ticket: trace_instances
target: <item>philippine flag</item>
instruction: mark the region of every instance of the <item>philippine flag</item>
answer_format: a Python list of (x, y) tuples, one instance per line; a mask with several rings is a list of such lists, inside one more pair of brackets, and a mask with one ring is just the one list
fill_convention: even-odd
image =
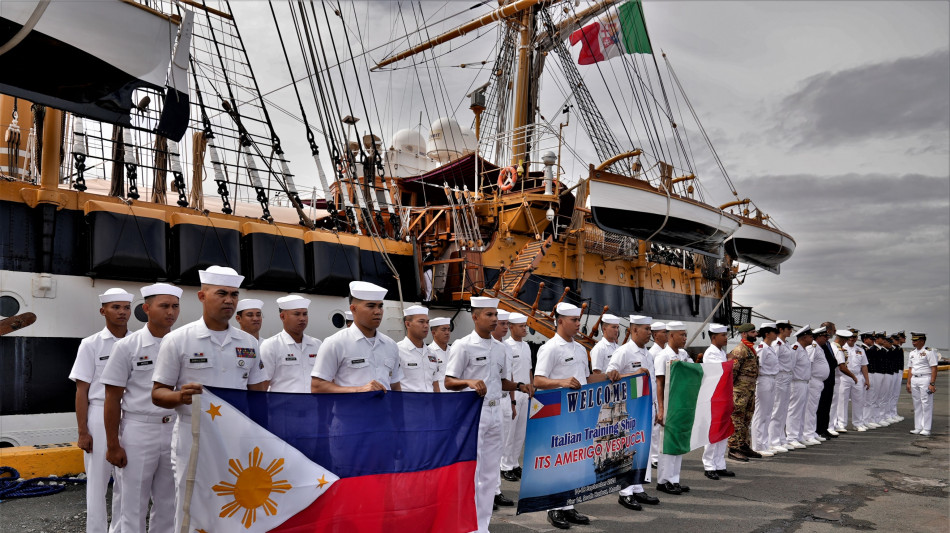
[(273, 393), (205, 387), (203, 394), (195, 397), (192, 431), (195, 436), (189, 470), (195, 472), (188, 513), (189, 532), (286, 531), (295, 532), (470, 531), (477, 529), (474, 495), (477, 435), (482, 400), (474, 393), (439, 395), (420, 393), (304, 394)]
[(536, 393), (531, 402), (529, 418), (534, 419), (560, 415), (561, 411), (561, 391), (552, 391), (550, 392)]

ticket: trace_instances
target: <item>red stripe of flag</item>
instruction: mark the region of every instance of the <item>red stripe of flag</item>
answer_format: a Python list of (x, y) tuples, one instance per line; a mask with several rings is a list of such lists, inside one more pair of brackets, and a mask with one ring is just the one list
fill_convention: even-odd
[(714, 443), (726, 439), (734, 433), (734, 427), (731, 416), (734, 408), (733, 391), (732, 360), (722, 364), (723, 373), (714, 391), (711, 401), (711, 420), (709, 434), (709, 442)]

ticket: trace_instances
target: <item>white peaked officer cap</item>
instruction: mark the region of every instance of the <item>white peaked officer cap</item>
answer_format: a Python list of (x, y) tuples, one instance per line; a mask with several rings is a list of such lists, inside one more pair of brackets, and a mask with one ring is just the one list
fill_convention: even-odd
[(844, 338), (848, 338), (854, 335), (852, 331), (845, 329), (839, 329), (835, 331), (835, 335)]
[(818, 328), (817, 328), (812, 331), (813, 335), (817, 336), (822, 334), (826, 334), (826, 328), (824, 327), (820, 327)]
[(620, 318), (614, 315), (610, 314), (604, 314), (602, 318), (602, 322), (606, 324), (619, 324), (620, 322)]
[(120, 288), (110, 288), (98, 297), (101, 304), (116, 302), (130, 302), (134, 299), (133, 295)]
[(140, 290), (142, 297), (146, 298), (157, 295), (171, 295), (180, 298), (183, 292), (181, 288), (165, 283), (155, 283), (155, 284), (143, 287)]
[(305, 309), (309, 308), (311, 300), (298, 295), (289, 295), (277, 299), (276, 301), (280, 310)]
[(570, 316), (568, 317), (580, 316), (582, 310), (581, 308), (569, 303), (562, 302), (557, 304), (556, 309), (557, 314), (561, 316)]
[[(645, 316), (641, 315), (630, 315), (629, 318), (631, 325), (651, 325), (652, 317)], [(657, 322), (657, 323), (663, 327), (659, 329), (665, 329), (665, 324)], [(650, 329), (654, 329), (652, 325)]]
[(728, 327), (720, 324), (712, 323), (708, 325), (708, 330), (710, 334), (728, 333)]
[(497, 308), (499, 302), (499, 298), (483, 297), (471, 297), (470, 300), (471, 306), (474, 308)]
[(437, 318), (430, 319), (429, 324), (430, 328), (444, 325), (450, 325), (450, 319), (446, 317), (437, 317)]
[(508, 320), (510, 324), (523, 324), (527, 322), (527, 316), (523, 314), (516, 312), (512, 312), (514, 313), (510, 313)]
[(352, 321), (353, 319), (353, 317), (352, 312), (348, 311), (344, 311), (344, 316), (346, 321)]
[(404, 317), (412, 316), (417, 315), (424, 315), (428, 316), (428, 308), (422, 306), (416, 305), (408, 307), (404, 310)]
[(666, 324), (662, 322), (655, 322), (651, 324), (651, 331), (665, 331), (666, 329)]
[(380, 301), (384, 299), (388, 291), (386, 289), (371, 283), (360, 281), (354, 281), (349, 283), (350, 293), (352, 297), (360, 300), (373, 301)]
[(783, 320), (776, 320), (776, 325), (789, 325), (790, 327), (791, 323), (790, 320), (786, 319), (781, 319)]
[(240, 312), (250, 309), (263, 309), (263, 301), (258, 299), (243, 299), (238, 302), (235, 313)]
[(671, 321), (666, 324), (666, 331), (686, 331), (686, 326), (682, 322), (678, 321)]
[(500, 321), (508, 321), (510, 317), (510, 313), (506, 311), (502, 310), (498, 310), (498, 314), (497, 319)]
[(199, 270), (199, 279), (202, 284), (239, 288), (245, 277), (240, 275), (232, 268), (213, 265), (204, 270)]
[(766, 328), (777, 329), (777, 324), (774, 322), (762, 322), (759, 327), (758, 329), (762, 329)]
[(794, 334), (796, 338), (800, 336), (806, 335), (809, 334), (813, 334), (812, 329), (811, 331), (810, 325), (806, 324), (801, 328), (797, 331)]

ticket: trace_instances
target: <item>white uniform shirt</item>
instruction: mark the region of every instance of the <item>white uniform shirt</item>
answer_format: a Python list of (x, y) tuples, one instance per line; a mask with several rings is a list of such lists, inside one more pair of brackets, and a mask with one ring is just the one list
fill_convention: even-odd
[(837, 342), (832, 342), (832, 351), (837, 365), (848, 362), (849, 357), (849, 352), (841, 347)]
[[(666, 347), (664, 346), (660, 346), (659, 344), (655, 343), (649, 348), (649, 353), (655, 360), (655, 357)], [(630, 342), (633, 343), (632, 339)]]
[(509, 348), (512, 366), (511, 370), (512, 380), (516, 382), (526, 383), (527, 384), (531, 382), (531, 353), (530, 346), (524, 341), (516, 341), (510, 337), (505, 340), (505, 343)]
[(713, 345), (711, 345), (705, 350), (702, 361), (704, 363), (723, 363), (727, 361), (727, 354), (723, 350)]
[(277, 334), (260, 342), (261, 360), (264, 367), (265, 381), (270, 381), (269, 390), (275, 392), (311, 393), (311, 372), (322, 341), (308, 335), (303, 335), (302, 342), (298, 345), (288, 332), (283, 330)]
[(592, 369), (604, 372), (612, 354), (618, 349), (617, 343), (607, 341), (606, 338), (602, 338), (592, 349), (590, 353), (590, 357)]
[(781, 367), (776, 353), (774, 349), (764, 343), (764, 341), (760, 341), (755, 348), (759, 361), (759, 375), (775, 375), (780, 371)]
[(535, 371), (535, 376), (543, 376), (550, 379), (561, 379), (576, 378), (582, 385), (586, 384), (589, 373), (586, 348), (572, 340), (568, 341), (556, 334), (539, 349)]
[(89, 383), (88, 400), (105, 401), (105, 387), (99, 380), (102, 373), (110, 357), (111, 351), (117, 339), (106, 327), (103, 330), (82, 340), (78, 349), (76, 359), (69, 376), (69, 380), (75, 381), (79, 380)]
[(806, 349), (797, 341), (789, 350), (793, 357), (794, 365), (792, 369), (792, 377), (796, 380), (803, 380), (808, 381), (811, 377), (811, 361)]
[(654, 364), (657, 376), (666, 376), (666, 370), (667, 362), (683, 361), (688, 362), (693, 362), (686, 351), (681, 349), (676, 352), (668, 345), (655, 357)]
[(792, 353), (791, 347), (788, 341), (777, 338), (772, 344), (771, 346), (776, 355), (778, 362), (780, 371), (787, 372), (791, 372), (795, 364), (795, 359)]
[(847, 364), (849, 370), (857, 376), (862, 376), (861, 367), (868, 364), (866, 355), (863, 349), (856, 345), (852, 347), (846, 345), (845, 348), (849, 353)]
[(911, 376), (930, 376), (931, 372), (931, 367), (938, 366), (938, 352), (929, 347), (925, 347), (919, 350), (917, 348), (909, 353), (909, 367)]
[(408, 392), (434, 392), (432, 383), (438, 380), (438, 363), (434, 361), (435, 357), (429, 353), (425, 345), (420, 348), (415, 346), (410, 339), (406, 337), (397, 343), (399, 349), (400, 363), (404, 377), (401, 383), (401, 390)]
[(378, 330), (373, 338), (367, 338), (354, 323), (324, 340), (318, 351), (317, 359), (312, 369), (311, 376), (335, 383), (340, 386), (353, 387), (362, 386), (375, 380), (388, 389), (395, 383), (401, 383), (403, 374), (400, 364), (399, 348), (396, 342)]
[(824, 350), (817, 342), (813, 342), (807, 349), (807, 353), (810, 364), (810, 379), (822, 381), (828, 378), (831, 370), (825, 357)]
[[(446, 366), (448, 354), (448, 350), (442, 350), (437, 343), (433, 342), (427, 346), (427, 354), (435, 359), (435, 363), (437, 368), (435, 376), (438, 381), (441, 392), (448, 392), (444, 385), (444, 379), (446, 370)], [(450, 349), (452, 345), (448, 345), (447, 348)]]
[(652, 369), (652, 365), (653, 357), (646, 348), (641, 347), (631, 340), (612, 354), (606, 367), (605, 372), (616, 370), (622, 375), (631, 374), (640, 369)]
[(487, 391), (484, 397), (487, 402), (501, 399), (503, 395), (501, 380), (511, 372), (507, 369), (507, 349), (505, 345), (491, 337), (484, 339), (473, 330), (470, 334), (457, 341), (450, 347), (446, 369), (446, 375), (465, 380), (481, 380), (485, 383)]
[(153, 383), (153, 373), (163, 339), (154, 337), (146, 326), (117, 341), (114, 345), (109, 359), (100, 378), (101, 384), (121, 387), (125, 389), (121, 401), (122, 410), (130, 413), (149, 416), (167, 416), (175, 414), (174, 410), (158, 407), (152, 403), (151, 394)]
[[(259, 344), (256, 338), (233, 326), (222, 332), (208, 330), (203, 318), (199, 319), (171, 332), (163, 338), (153, 376), (153, 381), (169, 386), (176, 387), (193, 382), (204, 385), (246, 390), (247, 385), (266, 381), (259, 353)], [(182, 405), (175, 409), (181, 417), (190, 417), (191, 405)], [(220, 332), (223, 344), (219, 344), (217, 336)]]

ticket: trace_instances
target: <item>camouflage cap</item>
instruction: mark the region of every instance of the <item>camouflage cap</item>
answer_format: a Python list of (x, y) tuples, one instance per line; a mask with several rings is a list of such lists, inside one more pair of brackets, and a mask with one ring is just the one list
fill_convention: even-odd
[(740, 333), (744, 333), (756, 330), (756, 327), (751, 323), (744, 323), (737, 327), (736, 331)]

